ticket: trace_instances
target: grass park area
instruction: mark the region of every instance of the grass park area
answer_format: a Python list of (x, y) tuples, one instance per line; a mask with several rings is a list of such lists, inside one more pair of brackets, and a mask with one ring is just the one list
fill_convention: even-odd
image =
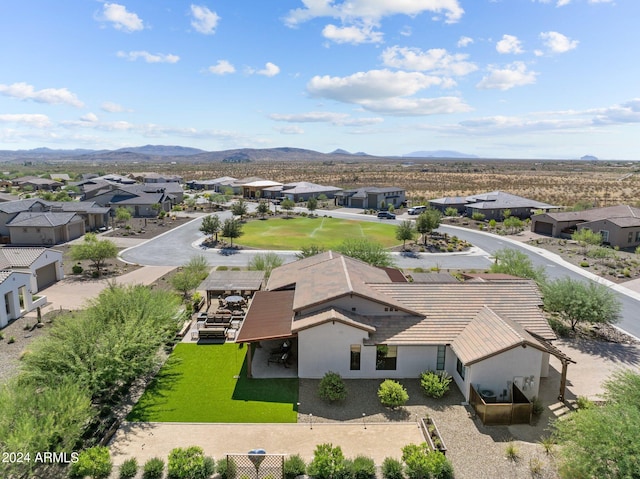
[(133, 421), (166, 422), (272, 423), (295, 423), (297, 419), (298, 379), (246, 379), (246, 346), (230, 343), (205, 345), (189, 344), (178, 344), (167, 362), (147, 389), (126, 419)]
[(243, 225), (243, 236), (237, 240), (238, 244), (259, 249), (282, 250), (299, 250), (304, 246), (314, 244), (329, 249), (333, 249), (340, 245), (344, 240), (365, 238), (380, 243), (386, 248), (400, 244), (395, 237), (396, 227), (392, 225), (379, 222), (375, 222), (348, 220), (326, 217), (294, 217), (290, 218), (276, 218), (251, 221)]

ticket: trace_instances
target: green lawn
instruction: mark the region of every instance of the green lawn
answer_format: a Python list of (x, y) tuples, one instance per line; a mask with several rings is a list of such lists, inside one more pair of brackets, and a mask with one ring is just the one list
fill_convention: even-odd
[(176, 422), (267, 423), (295, 423), (297, 419), (298, 379), (246, 379), (246, 348), (231, 343), (222, 345), (178, 344), (167, 362), (126, 419), (133, 421)]
[(302, 246), (314, 244), (322, 246), (326, 249), (334, 249), (346, 239), (365, 238), (380, 243), (386, 247), (390, 247), (400, 243), (395, 238), (396, 227), (382, 222), (369, 222), (323, 217), (312, 218), (292, 216), (288, 219), (280, 218), (251, 221), (243, 225), (244, 234), (235, 241), (239, 244), (260, 249), (283, 250), (300, 250)]

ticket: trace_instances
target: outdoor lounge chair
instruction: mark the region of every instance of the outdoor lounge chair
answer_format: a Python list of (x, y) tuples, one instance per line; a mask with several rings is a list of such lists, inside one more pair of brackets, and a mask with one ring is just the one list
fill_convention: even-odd
[(268, 360), (268, 366), (272, 363), (281, 364), (286, 368), (288, 368), (288, 361), (290, 356), (290, 352), (286, 352), (282, 354), (277, 354), (271, 355), (269, 359)]

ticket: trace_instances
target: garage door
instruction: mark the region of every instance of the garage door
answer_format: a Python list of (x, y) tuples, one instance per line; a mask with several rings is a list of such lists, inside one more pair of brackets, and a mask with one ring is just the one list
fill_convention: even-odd
[(548, 222), (544, 222), (536, 221), (534, 228), (534, 232), (539, 234), (548, 235), (552, 235), (553, 228), (553, 224)]
[(38, 289), (39, 291), (47, 287), (56, 282), (56, 267), (55, 263), (51, 263), (36, 270), (37, 282)]

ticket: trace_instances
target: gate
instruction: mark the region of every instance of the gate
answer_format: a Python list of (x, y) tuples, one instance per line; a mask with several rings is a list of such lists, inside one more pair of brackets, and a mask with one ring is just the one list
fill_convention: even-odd
[(261, 450), (255, 450), (245, 454), (226, 454), (228, 477), (230, 479), (284, 479), (284, 464), (285, 454), (268, 454)]

